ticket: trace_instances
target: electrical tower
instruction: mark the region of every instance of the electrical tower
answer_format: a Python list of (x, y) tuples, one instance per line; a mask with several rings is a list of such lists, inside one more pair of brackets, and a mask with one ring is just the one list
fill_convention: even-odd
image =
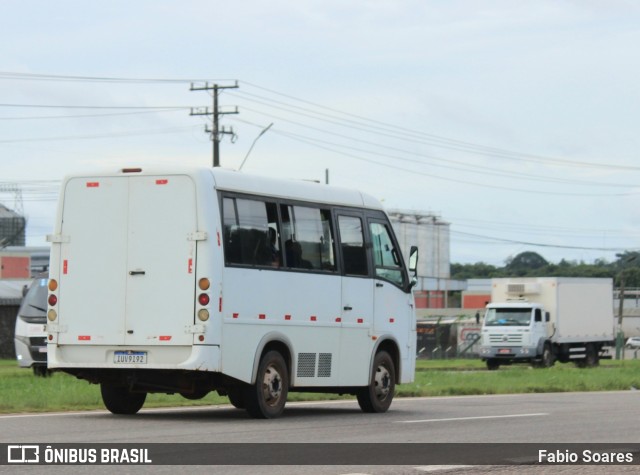
[(23, 201), (22, 192), (20, 185), (13, 183), (7, 183), (9, 182), (1, 183), (0, 181), (0, 193), (6, 192), (14, 194), (14, 205), (13, 210), (17, 213), (22, 216), (24, 213)]
[(237, 106), (235, 111), (227, 112), (220, 111), (218, 105), (218, 95), (220, 90), (225, 89), (239, 88), (237, 81), (234, 86), (221, 86), (217, 84), (209, 85), (207, 81), (204, 87), (195, 87), (192, 83), (190, 90), (192, 91), (209, 90), (213, 91), (213, 107), (210, 111), (208, 107), (201, 109), (191, 109), (190, 116), (201, 115), (213, 116), (213, 126), (210, 130), (209, 126), (205, 126), (205, 132), (210, 134), (213, 145), (213, 167), (220, 167), (219, 146), (221, 136), (226, 134), (234, 136), (233, 128), (226, 130), (224, 127), (220, 128), (219, 123), (219, 116), (229, 114), (238, 114)]

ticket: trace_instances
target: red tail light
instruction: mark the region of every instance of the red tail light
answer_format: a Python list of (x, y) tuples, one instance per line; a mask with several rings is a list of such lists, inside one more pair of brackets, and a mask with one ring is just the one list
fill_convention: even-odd
[(51, 306), (55, 306), (57, 303), (57, 299), (56, 295), (52, 294), (48, 296), (48, 304)]
[(198, 303), (199, 301), (200, 305), (205, 306), (209, 304), (210, 300), (209, 296), (207, 294), (203, 293), (198, 296)]

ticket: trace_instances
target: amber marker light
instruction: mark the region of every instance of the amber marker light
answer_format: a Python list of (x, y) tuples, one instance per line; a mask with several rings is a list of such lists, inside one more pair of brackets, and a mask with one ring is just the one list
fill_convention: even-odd
[(57, 290), (58, 286), (58, 284), (56, 280), (54, 279), (50, 279), (48, 283), (48, 287), (49, 291), (53, 291)]
[(209, 279), (205, 277), (206, 278), (201, 278), (198, 283), (199, 288), (204, 291), (208, 290), (210, 287), (210, 283)]

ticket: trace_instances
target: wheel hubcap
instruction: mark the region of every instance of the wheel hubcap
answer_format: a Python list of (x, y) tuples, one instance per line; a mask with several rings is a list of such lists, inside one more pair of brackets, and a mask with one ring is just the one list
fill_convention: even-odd
[(282, 378), (278, 371), (272, 365), (265, 370), (262, 387), (265, 401), (270, 405), (273, 405), (277, 403), (282, 393)]
[(382, 366), (379, 366), (376, 371), (375, 378), (375, 393), (377, 398), (381, 400), (385, 399), (388, 395), (390, 391), (391, 387), (391, 379), (390, 374), (386, 367)]

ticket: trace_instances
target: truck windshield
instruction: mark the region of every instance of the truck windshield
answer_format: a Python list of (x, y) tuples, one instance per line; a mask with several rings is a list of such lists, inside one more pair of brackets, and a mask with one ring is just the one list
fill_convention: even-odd
[(487, 311), (484, 322), (485, 326), (528, 326), (530, 323), (532, 314), (531, 309), (511, 308), (489, 308)]

